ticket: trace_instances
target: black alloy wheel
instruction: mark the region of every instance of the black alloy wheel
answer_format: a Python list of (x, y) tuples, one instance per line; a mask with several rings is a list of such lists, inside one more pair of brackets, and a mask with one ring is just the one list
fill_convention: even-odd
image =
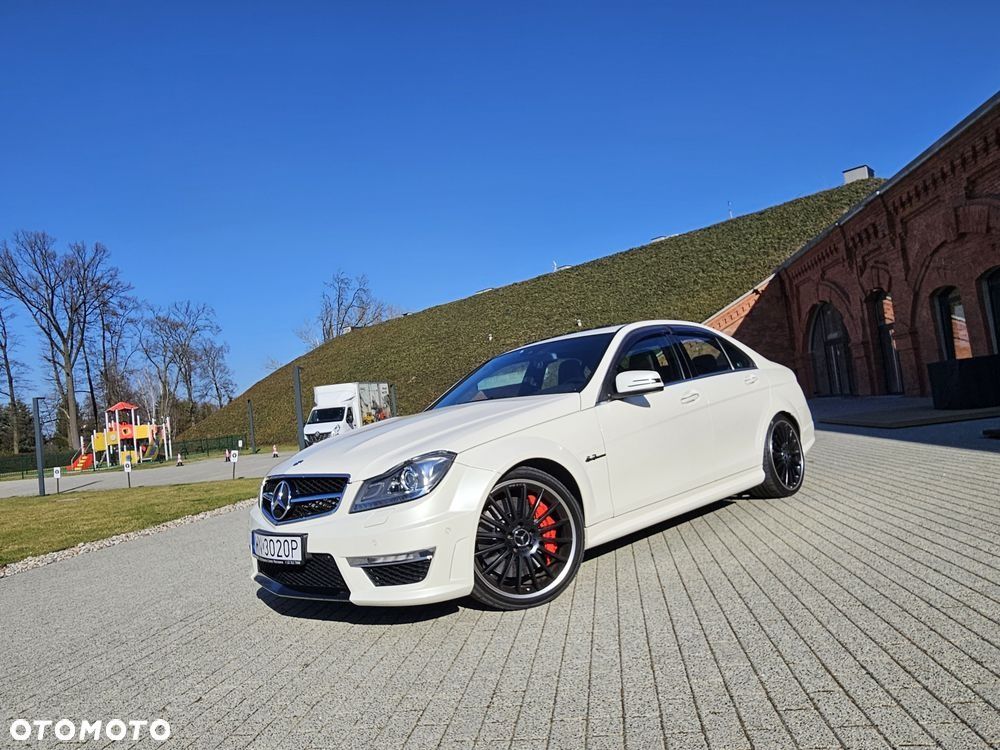
[(474, 551), (474, 582), (473, 596), (485, 604), (502, 609), (518, 609), (534, 606), (551, 600), (565, 588), (576, 574), (583, 556), (583, 518), (577, 500), (563, 484), (548, 474), (524, 466), (509, 473), (490, 492), (479, 518)]
[(774, 418), (769, 426), (764, 448), (763, 467), (766, 481), (749, 492), (752, 496), (760, 498), (777, 498), (791, 496), (799, 490), (803, 482), (805, 474), (805, 456), (797, 428), (789, 418), (783, 415), (779, 415)]

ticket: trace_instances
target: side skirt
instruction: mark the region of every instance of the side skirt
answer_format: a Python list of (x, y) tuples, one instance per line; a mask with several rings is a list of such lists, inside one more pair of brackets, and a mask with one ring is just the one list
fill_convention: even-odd
[(761, 467), (729, 477), (722, 481), (694, 491), (685, 496), (676, 497), (632, 511), (624, 515), (606, 520), (587, 528), (585, 545), (586, 549), (600, 545), (697, 508), (748, 490), (764, 482), (764, 473)]

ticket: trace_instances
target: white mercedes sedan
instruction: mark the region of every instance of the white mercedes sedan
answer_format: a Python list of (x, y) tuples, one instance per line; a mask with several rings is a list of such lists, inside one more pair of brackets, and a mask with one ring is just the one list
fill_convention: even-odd
[(348, 601), (361, 605), (412, 605), (471, 595), (488, 606), (505, 609), (527, 608), (550, 601), (568, 586), (579, 569), (585, 550), (715, 501), (744, 492), (763, 498), (794, 495), (804, 481), (805, 455), (814, 442), (814, 425), (804, 396), (792, 372), (712, 329), (686, 322), (648, 321), (574, 333), (518, 348), (486, 362), (419, 414), (383, 421), (313, 445), (276, 467), (263, 481), (258, 502), (251, 510), (250, 544), (256, 583), (273, 594), (295, 598)]

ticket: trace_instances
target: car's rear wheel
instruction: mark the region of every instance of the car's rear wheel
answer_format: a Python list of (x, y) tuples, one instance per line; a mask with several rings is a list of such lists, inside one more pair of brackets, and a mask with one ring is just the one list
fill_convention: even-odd
[(796, 426), (788, 417), (779, 414), (770, 422), (765, 441), (763, 463), (765, 481), (749, 492), (754, 498), (778, 498), (791, 496), (800, 489), (805, 476), (805, 456)]
[(527, 467), (520, 467), (507, 474), (492, 490), (486, 501), (478, 523), (474, 554), (474, 579), (473, 596), (486, 605), (502, 609), (521, 609), (539, 605), (552, 600), (571, 582), (581, 564), (584, 549), (582, 512), (576, 498), (558, 479), (544, 472)]

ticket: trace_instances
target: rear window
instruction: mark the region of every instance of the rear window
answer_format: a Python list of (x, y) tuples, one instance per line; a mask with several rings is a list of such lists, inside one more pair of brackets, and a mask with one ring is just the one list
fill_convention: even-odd
[(718, 340), (728, 356), (735, 370), (739, 370), (752, 369), (756, 367), (752, 359), (742, 349), (723, 338), (719, 338)]
[(692, 376), (696, 377), (731, 371), (730, 362), (718, 339), (711, 334), (692, 330), (681, 330), (675, 332), (683, 350), (687, 357)]

